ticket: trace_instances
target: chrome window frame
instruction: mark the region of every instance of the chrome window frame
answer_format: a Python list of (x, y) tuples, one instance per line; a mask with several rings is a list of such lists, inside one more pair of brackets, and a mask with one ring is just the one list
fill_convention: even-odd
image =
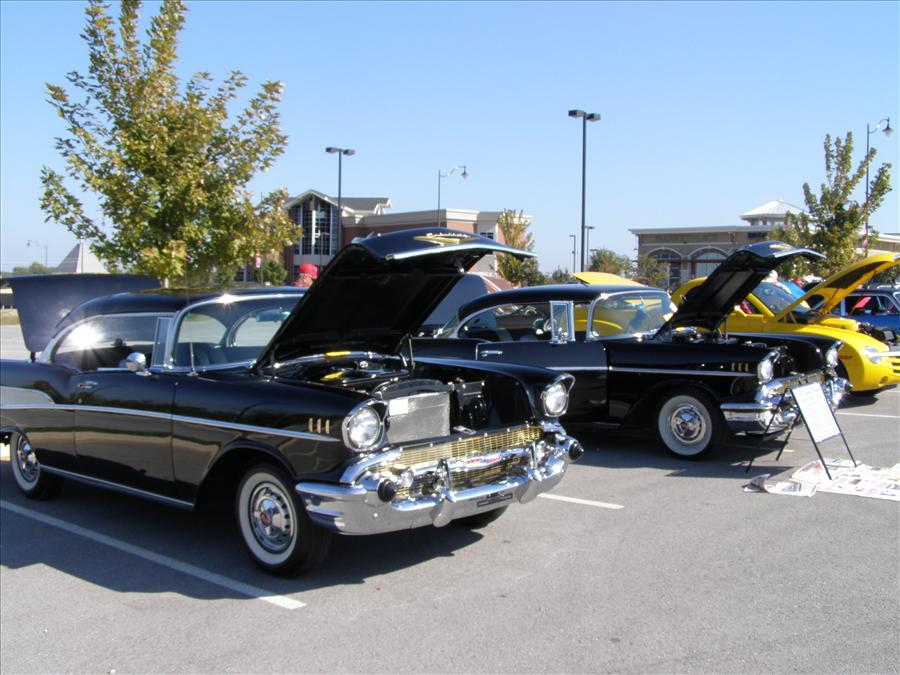
[(233, 369), (239, 367), (249, 368), (255, 363), (257, 359), (198, 367), (195, 363), (188, 366), (174, 366), (174, 353), (178, 331), (185, 316), (196, 308), (208, 305), (226, 304), (225, 298), (229, 298), (226, 302), (247, 302), (255, 300), (290, 298), (297, 298), (297, 303), (303, 298), (303, 293), (272, 293), (245, 295), (230, 295), (226, 293), (221, 296), (187, 305), (176, 313), (169, 322), (166, 343), (166, 358), (162, 367), (165, 371), (177, 373), (203, 372)]
[(608, 336), (592, 335), (591, 327), (593, 324), (598, 303), (620, 295), (632, 295), (644, 293), (650, 293), (657, 294), (665, 298), (670, 305), (673, 303), (668, 293), (660, 289), (646, 289), (635, 288), (630, 289), (599, 294), (590, 304), (587, 321), (585, 335), (585, 342), (596, 342), (603, 341), (636, 335), (638, 333), (628, 333), (624, 332), (618, 335)]
[[(140, 312), (124, 312), (120, 313), (98, 314), (85, 318), (73, 323), (53, 336), (37, 358), (36, 363), (55, 364), (53, 358), (60, 343), (76, 329), (89, 322), (110, 318), (142, 318), (146, 317), (157, 319), (155, 331), (159, 331), (159, 319), (168, 319), (172, 317), (172, 313)], [(127, 371), (127, 368), (107, 368), (92, 370), (78, 372), (116, 372)], [(158, 333), (154, 332), (153, 342), (155, 355), (158, 344)]]
[[(575, 341), (573, 301), (564, 301), (550, 300), (551, 338), (548, 343), (557, 345)], [(564, 318), (565, 326), (561, 327), (557, 322), (557, 311), (562, 310), (561, 314)]]

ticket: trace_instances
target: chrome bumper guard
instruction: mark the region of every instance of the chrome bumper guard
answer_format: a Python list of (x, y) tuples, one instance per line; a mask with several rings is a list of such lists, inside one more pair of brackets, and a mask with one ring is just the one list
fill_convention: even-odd
[(809, 377), (804, 381), (789, 379), (774, 381), (760, 387), (753, 403), (726, 403), (719, 406), (732, 433), (760, 434), (781, 432), (793, 425), (799, 415), (799, 411), (790, 392), (790, 387), (817, 381), (821, 382), (825, 396), (832, 410), (837, 409), (850, 387), (849, 382), (843, 378), (833, 378), (826, 381), (822, 378)]
[[(413, 496), (398, 495), (396, 481), (384, 470), (398, 459), (400, 451), (393, 448), (365, 458), (350, 466), (337, 484), (300, 482), (295, 487), (313, 523), (331, 531), (351, 535), (364, 535), (409, 529), (429, 525), (441, 527), (456, 519), (500, 508), (514, 502), (525, 503), (556, 486), (564, 475), (568, 464), (578, 459), (583, 453), (582, 446), (558, 425), (545, 424), (542, 440), (528, 442), (525, 446), (481, 457), (472, 457), (463, 462), (445, 459), (426, 469), (416, 468), (417, 472), (427, 471), (434, 481), (434, 487), (430, 494)], [(474, 464), (487, 465), (518, 460), (503, 476), (487, 484), (454, 490), (455, 476), (464, 474)]]

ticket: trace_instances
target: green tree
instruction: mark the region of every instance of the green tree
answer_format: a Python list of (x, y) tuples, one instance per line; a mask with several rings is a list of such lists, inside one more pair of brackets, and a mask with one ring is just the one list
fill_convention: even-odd
[(547, 283), (560, 284), (568, 283), (574, 281), (574, 278), (566, 268), (557, 267), (554, 271), (545, 276)]
[(644, 255), (639, 255), (634, 268), (634, 275), (635, 279), (650, 286), (665, 288), (668, 280), (668, 273), (667, 264), (660, 263), (657, 259)]
[[(853, 170), (853, 134), (848, 132), (844, 140), (826, 135), (824, 144), (826, 181), (820, 185), (819, 194), (814, 194), (807, 182), (803, 186), (807, 213), (787, 215), (785, 226), (774, 230), (773, 237), (794, 245), (813, 249), (825, 255), (826, 259), (809, 263), (801, 261), (783, 266), (779, 271), (790, 276), (798, 276), (809, 272), (826, 277), (864, 256), (870, 243), (864, 236), (864, 225), (881, 204), (890, 189), (890, 164), (886, 163), (877, 168), (869, 183), (869, 196), (860, 203), (852, 198), (877, 153), (873, 147)], [(876, 234), (870, 230), (869, 239)]]
[(274, 285), (279, 285), (283, 284), (288, 274), (287, 270), (281, 262), (273, 259), (264, 263), (262, 267), (262, 277), (264, 282)]
[(284, 150), (287, 138), (281, 131), (277, 107), (282, 91), (281, 82), (266, 81), (235, 119), (229, 120), (228, 107), (246, 85), (246, 76), (235, 70), (211, 93), (211, 76), (205, 72), (196, 73), (181, 87), (175, 72), (178, 36), (185, 20), (186, 7), (181, 0), (164, 0), (158, 14), (152, 18), (145, 43), (138, 36), (140, 0), (123, 0), (119, 6), (118, 27), (101, 0), (90, 0), (86, 10), (84, 37), (90, 62), (86, 76), (74, 71), (67, 75), (74, 97), (61, 86), (48, 84), (49, 101), (66, 125), (68, 136), (56, 138), (56, 147), (64, 161), (66, 174), (85, 193), (93, 193), (110, 227), (103, 227), (86, 214), (82, 201), (66, 187), (64, 174), (44, 166), (41, 205), (48, 219), (64, 225), (79, 238), (87, 239), (100, 260), (164, 279), (183, 279), (185, 275), (227, 277), (261, 251), (277, 250), (300, 235), (282, 209), (288, 193), (279, 189), (254, 200), (246, 185), (257, 172), (267, 170)]
[(37, 275), (48, 274), (52, 273), (54, 268), (48, 267), (38, 262), (34, 262), (27, 266), (18, 266), (13, 268), (11, 273), (7, 276), (14, 276)]
[(610, 273), (622, 276), (628, 275), (631, 269), (631, 264), (629, 258), (624, 255), (620, 255), (609, 249), (603, 248), (593, 250), (589, 263), (589, 271)]
[[(538, 269), (537, 259), (532, 257), (521, 260), (507, 254), (497, 254), (497, 272), (509, 282), (523, 286), (538, 285), (544, 283), (545, 279)], [(503, 237), (503, 241), (509, 246), (526, 251), (533, 251), (534, 244), (532, 236), (528, 231), (528, 223), (524, 216), (522, 211), (517, 212), (510, 209), (505, 209), (498, 218), (497, 225)]]

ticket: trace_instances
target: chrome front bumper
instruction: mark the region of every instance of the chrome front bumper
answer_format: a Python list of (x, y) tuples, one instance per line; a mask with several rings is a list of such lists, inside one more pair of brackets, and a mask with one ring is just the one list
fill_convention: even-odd
[[(341, 534), (364, 535), (408, 529), (429, 525), (441, 527), (456, 519), (497, 509), (514, 502), (525, 503), (556, 486), (562, 478), (569, 463), (576, 460), (583, 452), (580, 443), (566, 434), (560, 425), (545, 425), (542, 439), (482, 457), (468, 457), (463, 461), (442, 458), (434, 466), (415, 469), (420, 473), (427, 472), (434, 485), (428, 494), (411, 495), (398, 494), (395, 476), (386, 471), (400, 456), (400, 450), (391, 449), (360, 460), (345, 470), (340, 483), (299, 482), (295, 488), (305, 505), (308, 515), (316, 525)], [(457, 488), (456, 476), (462, 475), (474, 464), (485, 466), (500, 462), (516, 462), (510, 470), (489, 483), (472, 487)]]
[[(732, 433), (760, 434), (781, 432), (793, 425), (800, 413), (789, 389), (794, 384), (783, 382), (761, 386), (753, 403), (726, 403), (719, 406)], [(849, 382), (843, 378), (833, 378), (821, 382), (825, 396), (832, 410), (837, 409), (850, 387)]]

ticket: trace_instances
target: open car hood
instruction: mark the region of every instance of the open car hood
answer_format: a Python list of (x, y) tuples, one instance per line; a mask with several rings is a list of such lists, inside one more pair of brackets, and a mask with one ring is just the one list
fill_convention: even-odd
[(900, 264), (900, 254), (885, 253), (870, 256), (846, 267), (817, 285), (777, 315), (775, 319), (781, 321), (800, 305), (803, 301), (821, 314), (827, 314), (860, 285), (868, 282), (877, 274), (891, 267), (896, 264)]
[(103, 274), (50, 274), (18, 277), (13, 277), (9, 279), (17, 309), (21, 328), (26, 347), (30, 352), (38, 352), (44, 349), (52, 336), (58, 323), (74, 308), (91, 299), (122, 292), (131, 292), (160, 287), (158, 280), (150, 276)]
[(304, 356), (349, 350), (371, 351), (386, 354), (396, 354), (404, 337), (414, 333), (471, 266), (484, 256), (494, 252), (506, 253), (520, 258), (531, 257), (533, 253), (512, 248), (476, 234), (436, 227), (407, 230), (355, 240), (339, 252), (300, 301), (257, 360), (257, 364), (274, 364)]
[(784, 261), (797, 256), (813, 259), (824, 258), (822, 254), (809, 249), (799, 249), (779, 241), (767, 241), (746, 246), (732, 253), (698, 286), (689, 292), (675, 314), (660, 328), (660, 332), (681, 327), (695, 327), (714, 331), (738, 303), (742, 300), (773, 270)]

